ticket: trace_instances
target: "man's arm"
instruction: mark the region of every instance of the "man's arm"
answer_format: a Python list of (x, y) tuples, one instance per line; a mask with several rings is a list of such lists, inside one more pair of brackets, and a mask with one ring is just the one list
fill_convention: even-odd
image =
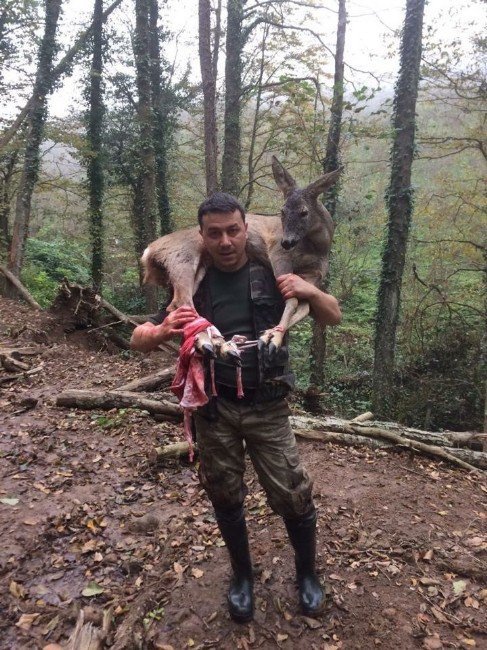
[(310, 305), (310, 309), (314, 318), (322, 326), (339, 324), (341, 320), (341, 312), (338, 301), (331, 295), (323, 292), (314, 285), (295, 274), (287, 274), (277, 277), (277, 283), (278, 287), (284, 299), (295, 298), (308, 301)]
[(143, 352), (149, 352), (155, 350), (159, 344), (166, 341), (174, 336), (182, 334), (184, 326), (199, 316), (193, 308), (187, 306), (183, 306), (168, 314), (161, 324), (157, 325), (151, 322), (147, 322), (137, 326), (134, 330), (130, 342), (131, 349)]

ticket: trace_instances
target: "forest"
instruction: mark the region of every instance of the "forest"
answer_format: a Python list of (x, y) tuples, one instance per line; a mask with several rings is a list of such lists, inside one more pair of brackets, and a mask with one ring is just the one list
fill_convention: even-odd
[[(325, 407), (346, 414), (380, 405), (390, 418), (427, 428), (476, 429), (482, 427), (484, 406), (485, 252), (482, 229), (485, 208), (485, 41), (481, 29), (459, 5), (443, 10), (457, 29), (444, 30), (431, 14), (421, 33), (417, 76), (403, 82), (417, 85), (410, 183), (395, 189), (391, 184), (394, 127), (391, 120), (400, 85), (392, 86), (399, 72), (400, 30), (385, 32), (382, 57), (395, 61), (396, 73), (347, 63), (347, 24), (359, 20), (343, 7), (314, 8), (314, 2), (229, 2), (225, 24), (221, 3), (201, 3), (189, 60), (176, 47), (182, 35), (170, 31), (171, 2), (94, 4), (92, 16), (57, 3), (5, 2), (0, 24), (2, 117), (0, 227), (3, 264), (22, 281), (43, 308), (52, 304), (61, 278), (97, 287), (108, 300), (128, 314), (154, 312), (159, 300), (140, 287), (138, 260), (146, 245), (158, 236), (194, 223), (196, 206), (216, 187), (237, 195), (249, 212), (272, 214), (280, 209), (280, 195), (271, 178), (270, 156), (276, 154), (302, 185), (340, 164), (345, 168), (332, 202), (336, 227), (327, 286), (342, 304), (344, 323), (326, 333), (326, 347), (317, 358), (316, 333), (306, 321), (292, 334), (300, 389), (313, 389)], [(404, 217), (403, 261), (385, 258), (392, 192), (410, 193), (410, 216)], [(397, 285), (397, 311), (389, 328), (380, 286), (387, 286), (387, 263), (394, 267), (390, 280)], [(69, 81), (69, 89), (56, 100), (70, 104), (61, 116), (50, 116), (51, 95)], [(373, 378), (387, 375), (387, 399)], [(4, 294), (16, 293), (14, 287), (3, 278)], [(469, 29), (459, 38), (462, 19)], [(197, 2), (188, 4), (188, 11), (197, 13)], [(390, 348), (382, 362), (379, 349)], [(470, 11), (481, 3), (466, 3)]]
[[(0, 488), (0, 519), (7, 530), (0, 566), (9, 586), (1, 596), (0, 647), (63, 650), (281, 647), (324, 649), (480, 647), (485, 640), (486, 568), (485, 487), (479, 473), (487, 468), (486, 203), (487, 54), (485, 0), (406, 0), (396, 3), (329, 0), (0, 0), (0, 466), (6, 482)], [(297, 386), (292, 400), (293, 420), (304, 459), (315, 476), (315, 495), (321, 517), (319, 562), (329, 576), (327, 614), (321, 619), (294, 616), (293, 593), (284, 577), (291, 559), (259, 485), (251, 479), (247, 501), (258, 581), (255, 623), (241, 630), (224, 618), (214, 585), (226, 580), (221, 538), (190, 463), (176, 457), (181, 415), (163, 391), (158, 401), (139, 392), (164, 389), (173, 367), (176, 344), (148, 357), (129, 350), (130, 332), (167, 300), (167, 289), (144, 285), (140, 256), (154, 239), (196, 224), (198, 204), (217, 190), (232, 193), (251, 215), (280, 215), (284, 197), (273, 178), (272, 159), (276, 156), (301, 188), (339, 168), (339, 181), (321, 197), (335, 226), (324, 290), (337, 298), (344, 316), (338, 326), (321, 328), (309, 317), (291, 329), (290, 345)]]

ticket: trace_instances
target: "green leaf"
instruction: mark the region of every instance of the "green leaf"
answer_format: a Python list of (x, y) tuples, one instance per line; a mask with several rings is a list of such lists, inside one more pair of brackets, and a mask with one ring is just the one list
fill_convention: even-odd
[(90, 597), (98, 595), (104, 592), (104, 589), (94, 581), (90, 581), (87, 585), (82, 591), (82, 595), (86, 597)]
[(15, 506), (16, 505), (19, 503), (19, 499), (17, 498), (2, 497), (1, 499), (0, 497), (0, 503), (7, 505)]

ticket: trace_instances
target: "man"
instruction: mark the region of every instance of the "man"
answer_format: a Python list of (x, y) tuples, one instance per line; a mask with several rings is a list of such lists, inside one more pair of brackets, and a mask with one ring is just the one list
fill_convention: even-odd
[[(214, 507), (217, 522), (230, 556), (233, 574), (228, 595), (230, 616), (239, 623), (252, 620), (254, 608), (252, 568), (243, 506), (246, 490), (243, 480), (247, 450), (272, 509), (283, 518), (294, 550), (301, 608), (308, 615), (317, 614), (322, 607), (324, 595), (315, 571), (316, 533), (316, 513), (312, 498), (312, 482), (300, 462), (295, 439), (290, 427), (286, 396), (293, 386), (294, 378), (288, 364), (287, 339), (276, 354), (269, 355), (265, 348), (251, 348), (242, 353), (242, 375), (245, 397), (238, 399), (235, 367), (218, 359), (214, 365), (218, 396), (194, 413), (194, 419), (200, 462), (200, 479)], [(324, 326), (338, 324), (342, 318), (337, 300), (294, 274), (283, 275), (275, 280), (271, 270), (248, 260), (246, 249), (247, 233), (244, 210), (235, 198), (225, 193), (216, 193), (200, 205), (198, 213), (201, 238), (213, 263), (194, 297), (195, 308), (184, 306), (168, 314), (164, 312), (134, 330), (131, 348), (147, 352), (172, 336), (181, 334), (184, 326), (200, 314), (214, 324), (227, 340), (235, 334), (244, 335), (253, 340), (280, 321), (285, 299), (294, 297), (309, 301), (313, 317)]]

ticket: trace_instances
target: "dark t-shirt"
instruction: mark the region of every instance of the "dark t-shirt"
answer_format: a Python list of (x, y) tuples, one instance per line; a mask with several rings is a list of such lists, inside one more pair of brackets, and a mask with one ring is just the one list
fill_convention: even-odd
[[(243, 335), (252, 340), (256, 339), (250, 294), (250, 265), (248, 261), (241, 269), (233, 272), (221, 271), (212, 266), (208, 271), (208, 283), (212, 306), (213, 318), (213, 323), (228, 341), (233, 335)], [(257, 348), (254, 347), (242, 352), (242, 375), (243, 383), (246, 388), (255, 388), (258, 384)], [(234, 365), (217, 359), (215, 363), (215, 376), (217, 382), (228, 386), (236, 386), (236, 373)]]

